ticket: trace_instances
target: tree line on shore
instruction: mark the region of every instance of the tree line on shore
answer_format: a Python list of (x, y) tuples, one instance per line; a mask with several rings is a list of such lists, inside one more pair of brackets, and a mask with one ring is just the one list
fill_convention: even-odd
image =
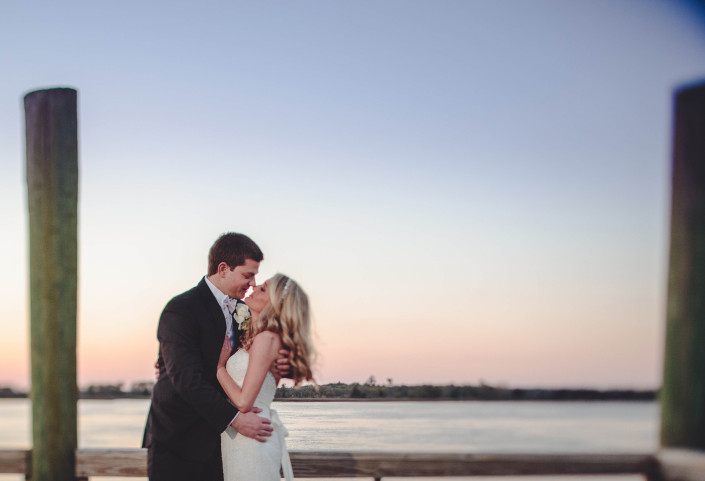
[(503, 401), (542, 400), (656, 400), (656, 392), (652, 390), (608, 390), (586, 389), (529, 389), (498, 387), (483, 384), (478, 386), (466, 385), (403, 385), (395, 386), (335, 383), (317, 386), (309, 385), (296, 388), (280, 386), (277, 391), (275, 399), (284, 400), (306, 399), (375, 400), (444, 400), (448, 401), (461, 400)]
[[(349, 384), (340, 382), (321, 385), (309, 385), (294, 387), (281, 386), (276, 390), (275, 400), (365, 400), (372, 401), (395, 400), (476, 400), (491, 401), (550, 400), (584, 401), (597, 400), (617, 400), (621, 401), (634, 400), (651, 401), (657, 399), (657, 391), (653, 390), (612, 389), (602, 390), (585, 388), (581, 389), (513, 388), (489, 385), (482, 383), (478, 385), (394, 385), (391, 379), (387, 379), (387, 384), (378, 384), (372, 375), (365, 383), (355, 383)], [(150, 398), (154, 382), (149, 381), (133, 383), (128, 389), (123, 389), (124, 383), (92, 385), (80, 390), (79, 397), (83, 399)], [(29, 393), (15, 390), (9, 387), (0, 387), (0, 398), (27, 398)]]

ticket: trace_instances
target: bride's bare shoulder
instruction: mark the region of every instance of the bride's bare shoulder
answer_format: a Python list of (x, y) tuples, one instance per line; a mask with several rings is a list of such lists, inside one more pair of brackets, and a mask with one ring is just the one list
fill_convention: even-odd
[(278, 350), (281, 345), (281, 338), (280, 334), (270, 331), (262, 331), (255, 336), (253, 340), (253, 347), (257, 346), (258, 348), (267, 349), (267, 350), (272, 349)]

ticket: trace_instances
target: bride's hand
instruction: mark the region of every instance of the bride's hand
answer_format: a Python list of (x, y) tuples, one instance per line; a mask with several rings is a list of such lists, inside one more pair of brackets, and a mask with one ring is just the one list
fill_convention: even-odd
[(220, 356), (218, 362), (218, 369), (226, 366), (227, 361), (230, 356), (231, 350), (230, 339), (226, 334), (223, 344), (221, 348)]

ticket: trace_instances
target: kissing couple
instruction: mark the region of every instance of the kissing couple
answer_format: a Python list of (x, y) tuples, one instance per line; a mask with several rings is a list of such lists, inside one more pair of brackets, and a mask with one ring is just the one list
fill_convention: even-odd
[[(159, 350), (157, 364), (159, 371), (146, 424), (143, 444), (148, 450), (148, 475), (150, 481), (279, 481), (281, 467), (287, 480), (294, 479), (284, 440), (286, 431), (274, 410), (270, 408), (279, 380), (284, 376), (297, 383), (313, 380), (312, 371), (313, 352), (308, 298), (300, 286), (290, 277), (278, 274), (258, 286), (255, 281), (263, 255), (259, 247), (246, 235), (227, 232), (216, 240), (208, 254), (208, 273), (195, 287), (171, 299), (162, 312), (157, 331)], [(253, 293), (243, 300), (250, 287)]]

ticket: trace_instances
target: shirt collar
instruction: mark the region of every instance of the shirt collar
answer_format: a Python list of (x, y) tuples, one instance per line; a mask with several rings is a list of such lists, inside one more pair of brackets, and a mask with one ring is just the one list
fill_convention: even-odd
[(226, 306), (226, 302), (231, 298), (221, 291), (209, 280), (207, 276), (204, 276), (204, 279), (217, 301), (221, 307)]

